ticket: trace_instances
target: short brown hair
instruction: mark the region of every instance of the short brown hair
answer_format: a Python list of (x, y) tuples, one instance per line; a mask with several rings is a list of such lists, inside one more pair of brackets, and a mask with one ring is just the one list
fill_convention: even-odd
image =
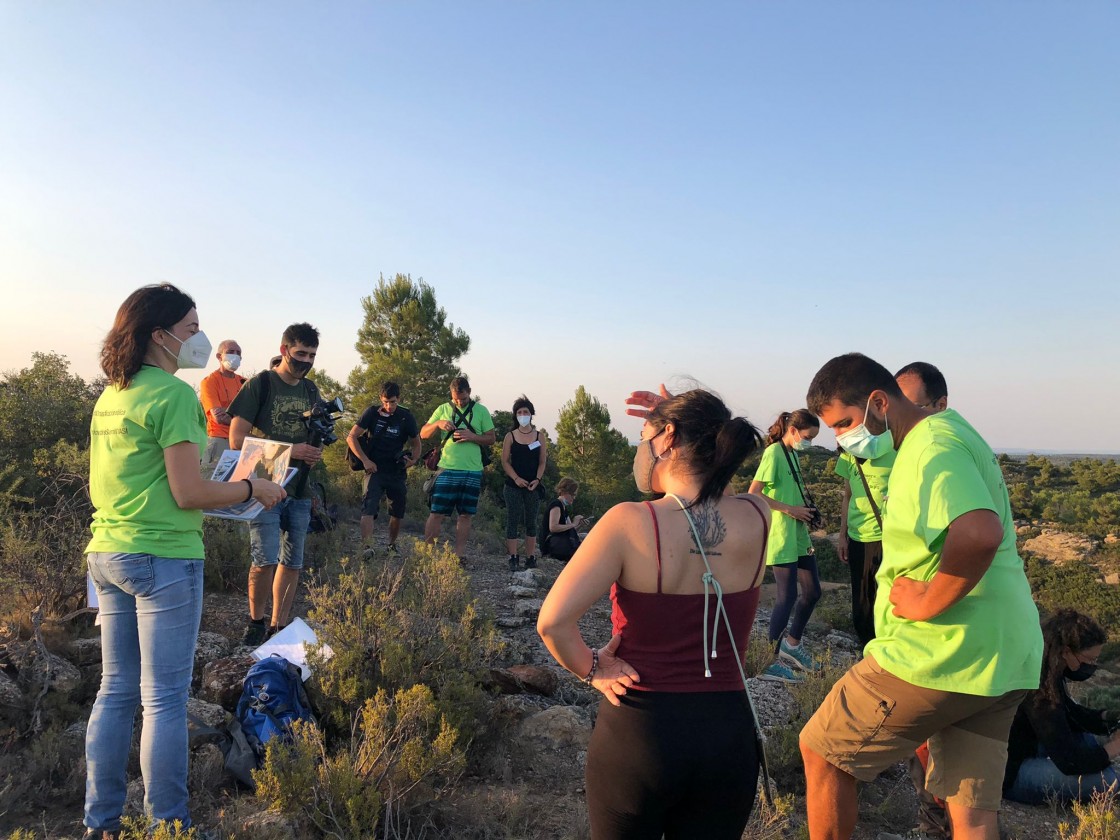
[(562, 477), (556, 486), (556, 495), (568, 494), (573, 495), (579, 490), (579, 483), (575, 480), (569, 477)]

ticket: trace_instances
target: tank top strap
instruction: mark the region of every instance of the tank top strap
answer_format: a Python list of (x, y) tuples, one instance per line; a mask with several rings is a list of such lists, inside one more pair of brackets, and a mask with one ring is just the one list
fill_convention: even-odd
[(657, 594), (662, 594), (662, 582), (661, 553), (659, 529), (658, 521), (652, 504), (648, 501), (644, 502), (648, 509), (652, 520), (655, 539), (655, 547), (657, 570)]
[(749, 502), (752, 508), (760, 518), (762, 527), (762, 532), (763, 536), (761, 546), (759, 562), (759, 571), (754, 582), (752, 582), (751, 588), (757, 587), (765, 573), (766, 566), (765, 561), (769, 529), (767, 528), (765, 518), (758, 504), (751, 498), (744, 499)]

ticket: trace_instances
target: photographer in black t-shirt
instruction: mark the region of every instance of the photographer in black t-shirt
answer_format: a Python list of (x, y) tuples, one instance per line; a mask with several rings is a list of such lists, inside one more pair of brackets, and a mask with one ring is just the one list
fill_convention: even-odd
[(394, 382), (384, 382), (380, 391), (380, 405), (371, 405), (361, 416), (347, 436), (347, 444), (350, 450), (361, 462), (365, 473), (363, 502), (360, 528), (363, 543), (370, 544), (383, 492), (390, 501), (389, 539), (389, 552), (396, 552), (396, 543), (406, 506), (406, 470), (420, 458), (421, 444), (417, 423), (410, 411), (400, 406), (400, 386)]

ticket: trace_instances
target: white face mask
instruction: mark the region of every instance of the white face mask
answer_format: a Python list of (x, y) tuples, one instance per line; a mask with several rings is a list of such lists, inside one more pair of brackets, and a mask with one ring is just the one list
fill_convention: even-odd
[(518, 423), (521, 427), (525, 427), (531, 424), (531, 415), (522, 415), (518, 414), (516, 419)]
[[(870, 433), (865, 424), (862, 423), (855, 428), (836, 436), (836, 443), (854, 457), (869, 460), (874, 460), (889, 451), (894, 445), (892, 433), (888, 425), (883, 433), (876, 435)], [(865, 418), (869, 411), (870, 395), (865, 410)], [(886, 425), (886, 412), (883, 419)]]
[(195, 369), (204, 368), (211, 355), (212, 346), (204, 332), (200, 331), (194, 334), (184, 341), (180, 339), (165, 328), (163, 332), (181, 343), (178, 354), (173, 354), (165, 345), (159, 345), (169, 354), (176, 358), (179, 369)]
[(796, 442), (792, 448), (796, 451), (806, 451), (810, 449), (813, 443), (809, 439), (801, 438)]
[(221, 362), (222, 367), (231, 372), (235, 371), (239, 368), (241, 361), (241, 356), (233, 353), (227, 353), (223, 355)]

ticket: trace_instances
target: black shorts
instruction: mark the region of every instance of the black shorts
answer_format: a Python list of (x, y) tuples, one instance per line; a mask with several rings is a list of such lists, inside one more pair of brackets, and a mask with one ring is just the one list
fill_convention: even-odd
[(390, 501), (389, 513), (392, 518), (403, 518), (405, 512), (407, 495), (405, 474), (401, 472), (389, 473), (379, 471), (365, 476), (365, 492), (362, 505), (362, 515), (377, 518), (381, 500), (382, 492)]

